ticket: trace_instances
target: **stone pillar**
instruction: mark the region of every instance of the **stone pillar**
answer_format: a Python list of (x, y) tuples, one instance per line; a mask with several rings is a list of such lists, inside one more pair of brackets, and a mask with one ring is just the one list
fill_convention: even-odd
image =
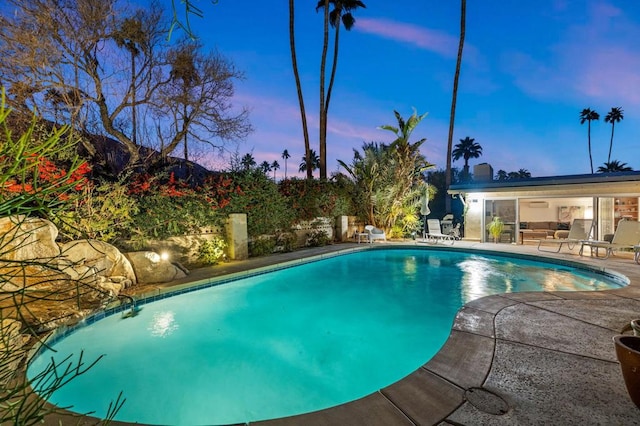
[(348, 240), (348, 216), (338, 216), (336, 219), (336, 239), (340, 242), (344, 242)]
[(233, 260), (243, 260), (248, 259), (248, 243), (247, 220), (247, 216), (243, 212), (238, 214), (230, 214), (226, 223), (226, 234), (228, 246), (228, 250), (229, 258)]

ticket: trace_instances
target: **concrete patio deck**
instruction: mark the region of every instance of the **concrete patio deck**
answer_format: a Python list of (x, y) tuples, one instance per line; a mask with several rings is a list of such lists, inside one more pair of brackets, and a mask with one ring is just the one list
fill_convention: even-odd
[[(452, 249), (504, 251), (576, 261), (623, 274), (629, 278), (631, 284), (625, 288), (596, 292), (539, 292), (503, 294), (475, 300), (465, 305), (457, 314), (449, 339), (435, 357), (409, 376), (362, 399), (321, 411), (292, 417), (251, 423), (258, 426), (321, 425), (527, 425), (535, 424), (626, 425), (640, 424), (640, 410), (629, 399), (616, 358), (612, 339), (633, 319), (640, 318), (640, 268), (631, 257), (613, 257), (605, 261), (577, 255), (578, 249), (555, 254), (537, 252), (536, 245), (490, 244), (456, 242)], [(356, 244), (341, 244), (225, 264), (193, 271), (187, 280), (155, 287), (159, 290), (185, 282), (279, 264), (301, 258), (363, 246)], [(58, 416), (50, 416), (44, 424), (57, 424)]]

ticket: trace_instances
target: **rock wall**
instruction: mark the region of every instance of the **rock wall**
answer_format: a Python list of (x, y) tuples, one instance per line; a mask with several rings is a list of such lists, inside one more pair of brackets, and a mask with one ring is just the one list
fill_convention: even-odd
[(26, 326), (37, 331), (47, 330), (65, 322), (76, 320), (116, 299), (122, 290), (139, 282), (148, 283), (161, 283), (184, 277), (188, 271), (160, 258), (158, 254), (153, 252), (135, 253), (128, 257), (110, 244), (96, 240), (79, 240), (60, 245), (55, 242), (59, 232), (54, 224), (47, 220), (22, 216), (0, 217), (0, 318), (18, 320)]

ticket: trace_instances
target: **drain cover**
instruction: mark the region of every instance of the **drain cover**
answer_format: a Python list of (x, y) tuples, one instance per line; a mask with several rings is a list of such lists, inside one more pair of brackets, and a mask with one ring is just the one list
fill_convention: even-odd
[(465, 393), (466, 400), (476, 408), (483, 412), (494, 415), (503, 415), (509, 410), (509, 406), (503, 398), (490, 391), (483, 388), (475, 387), (468, 389)]

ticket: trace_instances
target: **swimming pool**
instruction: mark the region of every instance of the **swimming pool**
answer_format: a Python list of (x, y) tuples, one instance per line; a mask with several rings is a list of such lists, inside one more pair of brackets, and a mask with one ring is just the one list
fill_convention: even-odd
[[(458, 252), (414, 249), (389, 249), (353, 253), (277, 271), (144, 305), (138, 317), (123, 319), (117, 314), (82, 328), (53, 344), (56, 360), (84, 349), (84, 358), (90, 360), (106, 354), (95, 367), (52, 396), (51, 401), (61, 406), (72, 405), (77, 412), (95, 411), (101, 417), (109, 403), (122, 390), (128, 400), (115, 419), (160, 424), (221, 424), (280, 417), (321, 409), (359, 398), (402, 378), (429, 360), (440, 348), (449, 334), (455, 314), (464, 303), (482, 296), (512, 291), (565, 290), (596, 290), (624, 285), (588, 270), (526, 260)], [(43, 369), (52, 353), (46, 352), (34, 360), (29, 369), (30, 375)]]

